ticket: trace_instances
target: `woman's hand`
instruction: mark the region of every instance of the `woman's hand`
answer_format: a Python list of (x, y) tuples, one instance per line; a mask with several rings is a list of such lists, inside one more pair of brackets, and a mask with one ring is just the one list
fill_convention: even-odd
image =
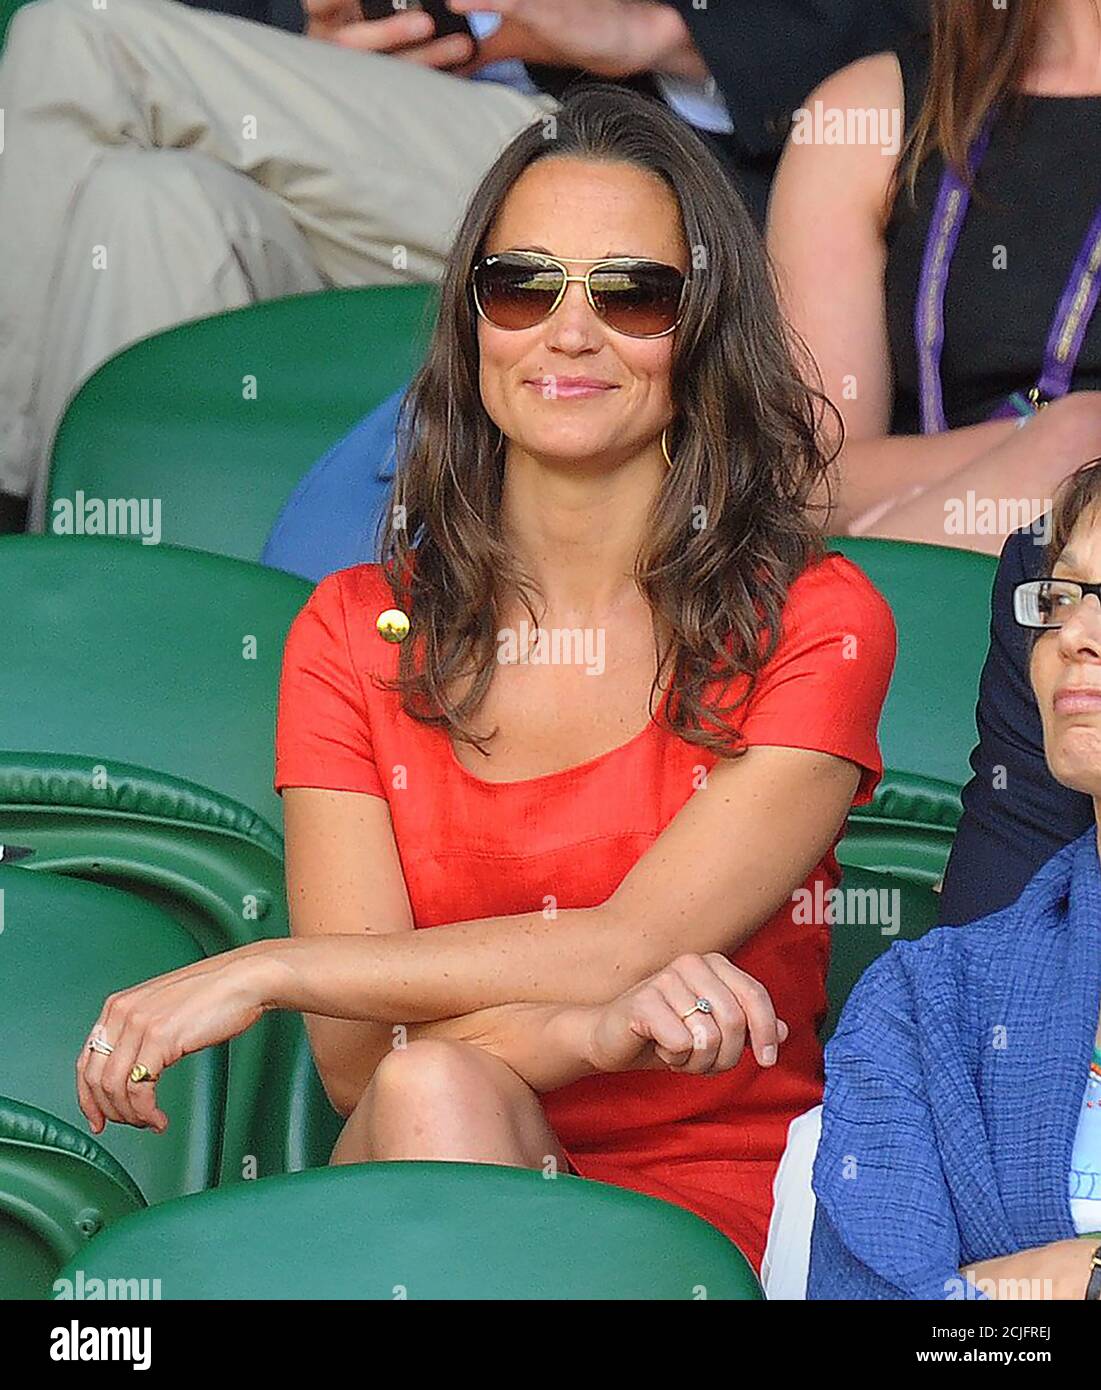
[[(165, 1131), (169, 1121), (156, 1102), (156, 1081), (165, 1069), (184, 1056), (243, 1034), (269, 1007), (263, 954), (253, 944), (166, 974), (108, 996), (76, 1062), (78, 1102), (95, 1135), (102, 1131), (107, 1120)], [(89, 1049), (89, 1039), (102, 1038), (113, 1047), (109, 1056)], [(133, 1082), (129, 1074), (136, 1063), (146, 1067), (153, 1080)]]
[[(732, 1068), (741, 1058), (748, 1030), (755, 1056), (762, 1067), (775, 1064), (779, 1046), (788, 1036), (787, 1024), (777, 1019), (767, 989), (719, 953), (680, 956), (662, 971), (604, 1005), (594, 1007), (587, 1059), (598, 1072), (616, 1072), (663, 1067), (683, 1074), (715, 1074)], [(710, 1002), (711, 1012), (693, 1010), (699, 998)]]

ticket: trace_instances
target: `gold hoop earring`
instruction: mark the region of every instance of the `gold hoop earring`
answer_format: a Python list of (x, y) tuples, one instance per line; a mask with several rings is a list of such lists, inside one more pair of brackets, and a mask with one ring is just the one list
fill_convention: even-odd
[(669, 469), (673, 469), (673, 463), (668, 450), (666, 435), (667, 437), (667, 428), (663, 428), (660, 443), (662, 452)]

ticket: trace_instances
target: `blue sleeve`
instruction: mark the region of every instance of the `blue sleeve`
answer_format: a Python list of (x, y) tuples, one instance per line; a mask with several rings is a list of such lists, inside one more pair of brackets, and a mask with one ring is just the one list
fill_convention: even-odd
[(398, 449), (397, 428), (404, 391), (397, 391), (363, 419), (306, 473), (278, 516), (264, 547), (260, 563), (318, 582), (335, 571), (376, 560), (380, 523), (389, 499)]
[(940, 922), (956, 925), (974, 921), (1013, 903), (1042, 865), (1094, 823), (1092, 799), (1056, 783), (1045, 762), (1041, 722), (1028, 675), (1030, 638), (1013, 617), (1012, 591), (1017, 582), (1039, 576), (1045, 552), (1036, 535), (1026, 529), (1006, 539), (993, 588), (990, 648), (981, 677), (976, 718), (980, 741), (970, 757), (973, 775), (963, 792), (964, 812), (949, 860), (940, 901)]
[[(960, 1236), (938, 1146), (936, 1118), (925, 1085), (920, 1042), (914, 1020), (914, 975), (922, 979), (921, 1006), (939, 1017), (958, 1006), (950, 976), (938, 958), (953, 951), (942, 930), (917, 943), (898, 943), (866, 972), (851, 995), (826, 1054), (826, 1084), (821, 1138), (811, 1181), (817, 1199), (808, 1284), (808, 1299), (949, 1299), (963, 1297)], [(945, 1055), (946, 1084), (955, 1083), (952, 1058)]]

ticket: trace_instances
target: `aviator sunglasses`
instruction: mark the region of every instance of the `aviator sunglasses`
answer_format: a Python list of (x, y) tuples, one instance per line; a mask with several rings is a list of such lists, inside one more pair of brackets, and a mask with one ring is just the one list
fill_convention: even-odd
[(575, 257), (575, 261), (591, 268), (581, 276), (570, 275), (565, 263), (552, 256), (533, 252), (511, 251), (485, 256), (473, 269), (472, 283), (475, 306), (481, 317), (496, 327), (512, 331), (532, 328), (557, 310), (571, 282), (584, 283), (588, 303), (601, 320), (618, 333), (637, 338), (661, 337), (673, 331), (681, 319), (688, 277), (673, 266), (644, 259), (620, 257), (591, 261)]

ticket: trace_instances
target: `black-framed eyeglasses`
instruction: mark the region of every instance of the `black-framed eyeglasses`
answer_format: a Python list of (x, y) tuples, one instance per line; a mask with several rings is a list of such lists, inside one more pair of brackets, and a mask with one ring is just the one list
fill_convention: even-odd
[(1015, 620), (1023, 627), (1035, 629), (1057, 629), (1069, 620), (1087, 595), (1095, 595), (1101, 602), (1101, 583), (1090, 583), (1052, 578), (1043, 578), (1019, 583), (1014, 588), (1013, 595)]
[(514, 331), (530, 328), (545, 320), (559, 307), (571, 282), (583, 283), (590, 306), (602, 321), (618, 333), (637, 338), (661, 337), (675, 330), (682, 316), (689, 277), (673, 266), (645, 259), (620, 257), (590, 261), (578, 257), (576, 263), (590, 266), (584, 275), (571, 275), (564, 261), (542, 253), (511, 251), (485, 256), (472, 271), (472, 287), (475, 306), (480, 316), (497, 328)]

